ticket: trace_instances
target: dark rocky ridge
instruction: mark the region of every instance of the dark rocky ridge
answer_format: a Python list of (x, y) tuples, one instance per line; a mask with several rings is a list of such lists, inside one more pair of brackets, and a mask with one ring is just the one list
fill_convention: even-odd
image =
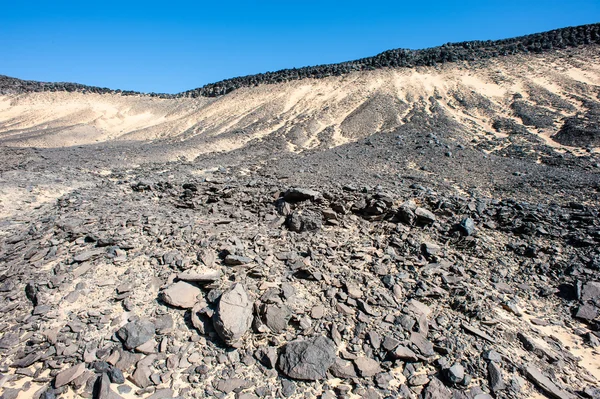
[(249, 87), (265, 84), (273, 84), (310, 78), (317, 79), (342, 75), (357, 71), (371, 70), (389, 67), (394, 68), (424, 66), (435, 66), (440, 64), (464, 61), (474, 61), (517, 54), (540, 53), (553, 50), (592, 44), (600, 44), (600, 24), (592, 24), (565, 28), (513, 38), (494, 41), (472, 41), (445, 44), (441, 46), (421, 50), (399, 49), (389, 50), (372, 57), (340, 63), (290, 69), (232, 78), (210, 84), (191, 90), (175, 94), (142, 93), (133, 91), (116, 90), (73, 83), (53, 83), (22, 80), (0, 75), (0, 94), (16, 94), (30, 92), (55, 91), (105, 93), (128, 95), (145, 95), (164, 98), (193, 97), (214, 97), (223, 95), (242, 87)]

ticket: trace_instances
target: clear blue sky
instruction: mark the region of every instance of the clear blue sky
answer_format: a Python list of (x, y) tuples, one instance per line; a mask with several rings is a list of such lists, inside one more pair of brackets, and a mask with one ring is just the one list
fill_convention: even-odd
[(3, 1), (0, 11), (0, 74), (27, 79), (47, 81), (68, 81), (113, 88), (172, 93), (194, 88), (226, 78), (294, 67), (339, 62), (370, 56), (392, 48), (426, 48), (456, 41), (498, 39), (600, 21), (600, 0), (485, 0), (441, 1), (437, 0), (387, 1), (315, 1), (311, 0), (247, 1), (111, 1), (80, 0), (76, 1), (13, 1)]

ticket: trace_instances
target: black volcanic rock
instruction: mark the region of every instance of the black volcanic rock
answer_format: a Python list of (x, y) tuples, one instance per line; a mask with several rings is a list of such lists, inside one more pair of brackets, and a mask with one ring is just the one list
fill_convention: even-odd
[(589, 108), (583, 115), (579, 114), (578, 115), (566, 118), (562, 127), (552, 138), (563, 145), (584, 147), (589, 146), (595, 147), (600, 146), (600, 104), (592, 103), (594, 104), (588, 104)]
[(341, 76), (352, 72), (388, 68), (427, 66), (464, 61), (475, 61), (510, 55), (547, 52), (552, 50), (600, 43), (600, 23), (574, 27), (570, 27), (513, 38), (494, 41), (473, 41), (445, 44), (441, 46), (419, 50), (399, 49), (389, 50), (375, 56), (341, 63), (288, 69), (228, 79), (176, 94), (141, 93), (132, 91), (114, 90), (73, 83), (51, 83), (22, 80), (0, 75), (0, 94), (17, 94), (29, 92), (60, 91), (104, 94), (108, 93), (126, 95), (144, 95), (163, 98), (186, 97), (215, 97), (224, 95), (242, 87), (251, 87), (263, 84), (273, 84), (302, 79), (320, 79), (332, 76)]

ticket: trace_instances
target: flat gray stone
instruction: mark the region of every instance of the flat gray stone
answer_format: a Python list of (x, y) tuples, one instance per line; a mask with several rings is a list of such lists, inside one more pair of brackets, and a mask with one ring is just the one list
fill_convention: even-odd
[(163, 301), (172, 306), (187, 309), (193, 308), (197, 301), (197, 297), (201, 294), (201, 290), (197, 287), (185, 281), (179, 281), (171, 285), (161, 292), (161, 297)]
[(253, 259), (248, 257), (233, 255), (230, 254), (225, 257), (224, 262), (226, 265), (231, 266), (236, 266), (245, 265), (253, 262)]
[(220, 279), (222, 275), (221, 270), (211, 269), (200, 269), (198, 270), (190, 270), (179, 273), (177, 276), (178, 279), (184, 281), (200, 283), (208, 283), (216, 281)]
[(541, 389), (544, 393), (553, 398), (558, 399), (576, 399), (577, 396), (563, 390), (556, 385), (546, 376), (539, 370), (531, 365), (525, 367), (524, 373), (529, 380)]
[(434, 350), (433, 345), (424, 335), (420, 333), (412, 332), (410, 338), (410, 342), (414, 344), (418, 349), (420, 353), (424, 356), (432, 356), (436, 354)]
[(60, 372), (56, 375), (54, 385), (57, 388), (61, 387), (68, 384), (84, 373), (86, 369), (85, 363), (80, 363)]
[(356, 378), (357, 374), (353, 363), (350, 361), (337, 358), (334, 363), (330, 368), (330, 372), (336, 377), (346, 379), (352, 378)]
[(283, 197), (285, 201), (290, 202), (296, 202), (308, 200), (314, 201), (320, 198), (322, 194), (317, 191), (309, 189), (299, 188), (290, 188), (284, 193)]
[(292, 313), (289, 307), (283, 304), (271, 304), (264, 306), (263, 311), (263, 316), (262, 316), (264, 324), (274, 333), (280, 333), (286, 329), (290, 319), (291, 319)]
[(353, 361), (359, 373), (363, 377), (371, 377), (381, 372), (381, 368), (379, 362), (373, 359), (365, 357), (359, 357)]
[(437, 377), (432, 377), (429, 383), (423, 392), (423, 399), (452, 399), (452, 393)]
[(463, 329), (473, 335), (475, 335), (491, 343), (495, 343), (495, 340), (488, 334), (478, 328), (466, 323), (462, 323), (462, 325)]
[(589, 282), (584, 285), (582, 289), (581, 300), (584, 301), (593, 301), (599, 299), (600, 299), (600, 282)]
[(411, 362), (415, 362), (419, 359), (416, 353), (406, 346), (400, 345), (395, 348), (392, 353), (393, 358)]
[(506, 385), (504, 382), (502, 372), (499, 366), (494, 362), (492, 361), (488, 363), (488, 378), (490, 389), (494, 392), (506, 389)]
[(76, 255), (73, 259), (74, 261), (79, 263), (84, 262), (90, 259), (98, 256), (104, 253), (105, 253), (105, 251), (96, 249), (97, 250), (93, 250), (85, 251)]
[(414, 212), (414, 213), (419, 220), (420, 221), (426, 223), (432, 223), (436, 221), (436, 216), (430, 211), (424, 208), (418, 207), (417, 207)]

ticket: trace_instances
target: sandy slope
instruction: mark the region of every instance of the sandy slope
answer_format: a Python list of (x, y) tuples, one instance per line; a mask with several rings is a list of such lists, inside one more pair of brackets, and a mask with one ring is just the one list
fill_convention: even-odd
[[(568, 116), (581, 107), (581, 98), (597, 100), (600, 75), (599, 50), (593, 46), (584, 49), (534, 56), (521, 55), (479, 62), (474, 65), (448, 64), (435, 68), (385, 69), (317, 80), (305, 80), (240, 89), (220, 98), (178, 99), (158, 99), (149, 97), (71, 93), (34, 93), (0, 97), (0, 144), (14, 146), (56, 147), (82, 145), (119, 140), (150, 141), (161, 139), (177, 142), (188, 141), (188, 155), (193, 156), (208, 152), (238, 149), (252, 140), (273, 137), (285, 138), (291, 151), (320, 146), (332, 147), (382, 131), (391, 131), (407, 121), (412, 110), (419, 107), (429, 109), (435, 104), (477, 136), (493, 131), (491, 124), (497, 116), (513, 118), (510, 107), (514, 94), (519, 93), (528, 101), (539, 103), (541, 95), (561, 99), (575, 107), (571, 111), (549, 108), (563, 116)], [(552, 128), (543, 130), (529, 129), (539, 134), (551, 145), (557, 145), (549, 137), (561, 127), (559, 121)]]

